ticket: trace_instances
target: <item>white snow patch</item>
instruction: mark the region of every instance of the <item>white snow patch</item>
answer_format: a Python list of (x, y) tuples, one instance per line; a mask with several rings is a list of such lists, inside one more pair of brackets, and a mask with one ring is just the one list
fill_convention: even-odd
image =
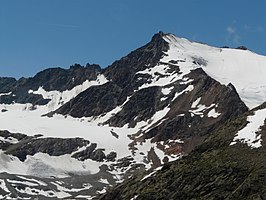
[(7, 179), (8, 182), (12, 184), (16, 184), (14, 185), (20, 184), (21, 186), (21, 184), (34, 187), (35, 186), (39, 186), (39, 184), (27, 181), (23, 181), (13, 180)]
[[(98, 172), (99, 170), (100, 163), (90, 160), (86, 160), (82, 162), (76, 159), (71, 157), (71, 155), (67, 154), (60, 156), (49, 156), (48, 154), (42, 153), (38, 153), (33, 156), (27, 156), (27, 158), (25, 162), (24, 162), (28, 168), (26, 173), (28, 174), (37, 176), (42, 177), (57, 177), (61, 178), (70, 176), (69, 175), (69, 173), (80, 174), (94, 174)], [(45, 170), (42, 169), (47, 169)]]
[(139, 195), (135, 195), (134, 197), (129, 200), (136, 200), (138, 196)]
[(17, 157), (9, 155), (6, 155), (1, 149), (0, 152), (0, 173), (4, 172), (12, 174), (25, 174), (26, 170), (27, 172), (27, 167), (24, 165), (20, 163), (22, 163)]
[(190, 112), (192, 117), (195, 115), (199, 115), (201, 118), (204, 117), (204, 112), (209, 109), (215, 106), (215, 104), (211, 104), (210, 106), (202, 105), (203, 104), (198, 104), (198, 101), (197, 103), (196, 101), (197, 105), (195, 104), (193, 104), (197, 106), (195, 107), (191, 107), (195, 109), (191, 110), (188, 111)]
[(222, 113), (217, 112), (215, 108), (213, 108), (213, 109), (209, 111), (207, 116), (210, 118), (210, 117), (215, 118), (219, 117), (221, 114)]
[(184, 93), (191, 92), (194, 88), (194, 86), (193, 85), (189, 85), (187, 88), (180, 92), (175, 94), (174, 98), (171, 100), (173, 101), (177, 98)]
[[(90, 160), (80, 161), (71, 157), (72, 156), (68, 154), (60, 156), (50, 156), (47, 154), (42, 153), (38, 153), (33, 156), (27, 156), (27, 158), (24, 162), (20, 161), (17, 157), (4, 154), (1, 150), (0, 155), (0, 173), (4, 172), (12, 174), (31, 175), (41, 177), (57, 177), (61, 178), (68, 177), (70, 173), (81, 174), (79, 175), (86, 174), (94, 174), (98, 172), (101, 164), (95, 161)], [(45, 183), (41, 184), (44, 185)]]
[(14, 144), (18, 142), (18, 140), (16, 138), (10, 137), (5, 138), (1, 136), (0, 137), (0, 141), (5, 142), (11, 143)]
[(9, 93), (0, 93), (0, 97), (3, 96), (7, 96), (12, 94), (12, 92), (7, 92)]
[(70, 197), (71, 195), (65, 192), (61, 191), (57, 192), (52, 190), (46, 190), (46, 191), (41, 189), (26, 187), (24, 188), (26, 189), (20, 189), (16, 188), (17, 191), (21, 193), (25, 193), (29, 195), (35, 196), (40, 195), (47, 197), (62, 198)]
[(143, 181), (155, 174), (156, 172), (162, 169), (162, 166), (159, 167), (155, 169), (154, 170), (154, 171), (148, 174), (141, 179), (141, 181)]
[(162, 90), (161, 90), (164, 95), (167, 95), (171, 93), (171, 92), (174, 87), (175, 86), (173, 86), (169, 88), (165, 87), (167, 88), (162, 88)]
[(201, 99), (201, 97), (198, 98), (198, 99), (193, 102), (191, 108), (196, 108), (198, 105)]
[(139, 153), (135, 154), (134, 159), (141, 163), (142, 163), (144, 159), (145, 161), (148, 152), (152, 149), (154, 149), (155, 154), (157, 155), (161, 162), (165, 156), (164, 152), (158, 148), (157, 149), (157, 145), (156, 143), (152, 143), (151, 140), (152, 139), (149, 139), (144, 142), (146, 143), (136, 143), (138, 144), (134, 146), (137, 148), (137, 152), (143, 152), (146, 154), (144, 155), (140, 155)]
[(165, 101), (168, 97), (163, 97), (159, 100), (161, 101)]
[[(178, 80), (178, 76), (174, 73), (176, 72), (169, 73), (166, 71), (170, 68), (168, 66), (160, 64), (161, 65), (154, 66), (156, 67), (146, 69), (142, 71), (137, 72), (137, 74), (148, 74), (152, 76), (151, 82), (150, 83), (146, 83), (141, 86), (140, 86), (138, 90), (139, 90), (150, 87), (155, 86), (164, 86), (174, 81), (174, 80)], [(164, 76), (161, 76), (162, 75)]]
[(52, 184), (56, 186), (59, 191), (68, 192), (79, 192), (85, 190), (87, 190), (93, 187), (91, 184), (83, 184), (84, 187), (80, 188), (72, 188), (70, 189), (62, 186), (54, 182), (51, 182)]
[(6, 185), (5, 181), (1, 179), (0, 180), (0, 188), (6, 192), (9, 193), (10, 192)]
[(92, 200), (94, 197), (86, 195), (79, 195), (75, 197), (78, 199), (83, 199)]
[(45, 182), (41, 181), (31, 178), (27, 178), (23, 176), (18, 176), (20, 175), (16, 176), (21, 179), (26, 180), (32, 182), (34, 182), (41, 186), (47, 186), (47, 184)]
[(147, 123), (140, 122), (136, 125), (138, 125), (138, 127), (143, 127), (141, 126), (145, 125), (145, 128), (142, 128), (140, 129), (146, 132), (150, 130), (153, 126), (155, 124), (159, 121), (164, 118), (166, 114), (170, 111), (170, 108), (166, 106), (163, 110), (157, 111), (154, 115), (149, 121), (151, 121), (153, 122), (149, 124), (146, 122)]
[[(14, 200), (13, 199), (13, 197), (11, 197), (12, 193), (8, 193), (10, 194), (4, 195), (4, 196), (0, 194), (0, 199)], [(23, 198), (26, 199), (31, 199), (29, 198)]]
[(177, 140), (168, 140), (168, 143), (183, 143), (185, 142), (180, 139), (175, 139)]
[(108, 184), (109, 186), (109, 183), (107, 179), (104, 179), (102, 178), (97, 181), (105, 184)]
[(104, 187), (101, 191), (97, 191), (97, 194), (104, 194), (106, 192), (106, 188)]
[[(185, 73), (176, 73), (176, 71), (170, 72), (169, 71), (170, 67), (166, 64), (168, 63), (172, 60), (172, 56), (164, 56), (160, 61), (165, 64), (159, 64), (153, 67), (154, 68), (149, 68), (142, 71), (138, 71), (137, 74), (149, 74), (152, 78), (148, 81), (151, 81), (149, 83), (145, 83), (137, 89), (139, 90), (150, 87), (155, 86), (159, 86), (163, 87), (162, 89), (162, 93), (166, 95), (170, 93), (173, 88), (173, 87), (168, 88), (167, 85), (176, 81), (180, 81), (180, 84), (184, 84), (189, 83), (194, 80), (190, 80), (185, 77), (183, 77), (191, 71), (189, 70), (185, 71)], [(171, 65), (173, 65), (172, 62)], [(167, 54), (169, 53), (168, 51)]]
[(266, 109), (262, 109), (262, 110), (255, 111), (254, 115), (250, 116), (248, 116), (247, 120), (249, 123), (244, 128), (239, 131), (233, 140), (233, 142), (229, 145), (233, 145), (237, 143), (237, 141), (241, 141), (241, 142), (245, 143), (252, 148), (258, 148), (262, 146), (261, 143), (262, 141), (261, 136), (260, 134), (256, 134), (260, 131), (261, 131), (260, 127), (263, 126), (266, 118)]

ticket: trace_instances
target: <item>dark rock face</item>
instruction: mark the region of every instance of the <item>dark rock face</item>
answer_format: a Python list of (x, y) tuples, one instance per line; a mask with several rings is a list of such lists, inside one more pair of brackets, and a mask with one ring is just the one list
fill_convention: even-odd
[(134, 162), (134, 160), (130, 155), (129, 157), (125, 157), (117, 160), (117, 162), (113, 165), (119, 168), (123, 168), (127, 167)]
[[(79, 95), (74, 99), (68, 103), (64, 105), (55, 112), (62, 115), (68, 114), (74, 117), (93, 116), (97, 116), (105, 113), (110, 111), (124, 102), (128, 96), (132, 95), (137, 88), (149, 79), (149, 76), (144, 75), (140, 74), (136, 74), (138, 71), (155, 66), (163, 56), (165, 51), (169, 49), (168, 43), (164, 41), (162, 33), (158, 33), (152, 38), (151, 42), (140, 48), (132, 52), (126, 56), (119, 60), (114, 62), (112, 65), (103, 70), (103, 73), (110, 82), (105, 84), (105, 85), (93, 87), (90, 88)], [(138, 81), (138, 77), (142, 77), (142, 80)], [(114, 124), (117, 122), (113, 122)], [(119, 126), (123, 124), (121, 123)]]
[(5, 103), (10, 104), (14, 102), (19, 103), (31, 103), (37, 105), (44, 105), (48, 103), (50, 99), (43, 99), (41, 95), (33, 94), (28, 93), (29, 90), (38, 90), (39, 87), (43, 87), (46, 91), (50, 91), (54, 90), (61, 91), (69, 90), (78, 85), (82, 84), (86, 80), (96, 80), (98, 74), (101, 70), (100, 66), (94, 64), (89, 66), (89, 63), (86, 67), (76, 64), (67, 69), (57, 68), (52, 68), (44, 70), (38, 73), (32, 78), (22, 78), (18, 80), (11, 78), (0, 78), (0, 93), (12, 92), (12, 94), (8, 95), (1, 96), (0, 103)]
[(245, 46), (240, 46), (235, 49), (243, 50), (247, 50), (249, 49)]
[(146, 69), (148, 67), (146, 66), (151, 67), (155, 66), (162, 57), (167, 50), (169, 49), (169, 45), (168, 44), (162, 37), (163, 37), (163, 33), (159, 33), (155, 34), (150, 42), (144, 46), (132, 52), (126, 56), (119, 60), (115, 62), (109, 67), (104, 70), (104, 74), (108, 79), (113, 81), (114, 82), (119, 86), (123, 88), (127, 87), (134, 77), (136, 72), (142, 70)]
[(7, 139), (11, 137), (17, 139), (19, 141), (23, 139), (30, 137), (26, 135), (25, 134), (17, 133), (10, 133), (9, 131), (3, 130), (5, 131), (0, 130), (0, 136), (4, 138), (5, 139)]
[(65, 104), (57, 110), (54, 112), (59, 113), (64, 115), (69, 114), (74, 117), (81, 117), (86, 116), (84, 117), (96, 116), (110, 111), (123, 102), (126, 98), (127, 97), (123, 95), (123, 93), (122, 89), (115, 84), (111, 82), (109, 82), (103, 85), (91, 87), (85, 91), (81, 93), (75, 98)]
[[(207, 139), (187, 156), (182, 159), (167, 164), (157, 173), (145, 179), (140, 174), (111, 189), (105, 194), (97, 198), (102, 200), (121, 199), (130, 199), (134, 198), (139, 200), (154, 199), (257, 199), (262, 199), (266, 197), (265, 174), (266, 167), (265, 148), (252, 149), (245, 144), (239, 143), (230, 147), (230, 144), (236, 133), (246, 125), (247, 121), (247, 117), (252, 112), (247, 113), (225, 124), (215, 131), (211, 133)], [(265, 124), (260, 133), (265, 139)]]
[[(45, 153), (51, 156), (59, 156), (67, 154), (73, 154), (71, 157), (75, 158), (82, 161), (89, 159), (100, 162), (102, 162), (105, 160), (110, 161), (114, 161), (117, 155), (116, 152), (110, 152), (109, 154), (105, 155), (104, 149), (97, 148), (97, 144), (93, 143), (90, 144), (90, 142), (81, 138), (65, 138), (67, 139), (59, 138), (41, 138), (42, 135), (30, 136), (18, 133), (11, 133), (7, 131), (0, 131), (0, 137), (3, 137), (6, 141), (0, 141), (0, 149), (5, 151), (5, 153), (18, 157), (21, 161), (25, 161), (28, 155), (34, 156), (37, 153)], [(17, 142), (8, 142), (8, 140), (12, 141), (11, 140), (16, 138)], [(79, 151), (80, 147), (86, 147), (85, 150)]]
[(24, 161), (25, 160), (27, 155), (33, 155), (40, 152), (49, 154), (51, 156), (58, 156), (72, 153), (73, 152), (78, 150), (78, 147), (81, 147), (86, 145), (90, 142), (83, 139), (79, 138), (61, 139), (63, 138), (40, 138), (36, 139), (31, 137), (23, 140), (18, 143), (13, 145), (6, 149), (6, 153), (9, 154), (13, 155), (17, 157), (22, 161)]
[(106, 160), (109, 161), (114, 162), (117, 156), (117, 153), (115, 152), (111, 152), (106, 156)]
[(75, 153), (72, 157), (76, 158), (82, 161), (86, 160), (87, 158), (91, 157), (92, 154), (95, 149), (96, 149), (97, 145), (98, 144), (92, 143), (91, 145), (84, 150), (79, 152)]
[[(82, 161), (89, 159), (100, 162), (104, 161), (107, 158), (103, 151), (105, 150), (103, 149), (95, 149), (97, 148), (97, 144), (93, 143), (91, 145), (84, 150), (76, 153), (73, 155), (72, 156), (72, 157)], [(109, 159), (115, 159), (115, 157), (109, 155)]]
[(72, 66), (71, 65), (69, 70), (58, 68), (53, 68), (45, 70), (37, 74), (31, 80), (30, 78), (29, 84), (33, 86), (34, 89), (40, 86), (42, 86), (46, 91), (50, 91), (54, 90), (61, 91), (70, 90), (77, 85), (81, 85), (84, 81), (89, 80), (96, 80), (97, 74), (101, 71), (100, 66), (96, 65), (88, 65), (84, 67), (78, 64), (76, 64)]
[[(184, 93), (175, 99), (170, 105), (170, 110), (165, 117), (166, 120), (146, 133), (145, 135), (145, 139), (153, 138), (153, 141), (165, 141), (169, 139), (181, 139), (185, 141), (183, 150), (187, 152), (199, 143), (209, 134), (228, 120), (233, 119), (248, 110), (244, 103), (242, 102), (235, 89), (232, 87), (222, 85), (207, 75), (201, 68), (192, 71), (187, 76), (194, 81), (191, 83), (195, 88), (190, 92)], [(203, 110), (200, 114), (194, 113), (197, 108), (192, 108), (192, 103), (200, 98), (199, 104), (209, 108)], [(216, 117), (209, 117), (208, 114), (214, 108), (220, 115)], [(192, 146), (190, 140), (194, 141)]]
[(11, 91), (14, 86), (16, 82), (16, 79), (14, 78), (3, 77), (1, 78), (0, 79), (0, 93), (7, 93)]
[(11, 132), (4, 130), (6, 131), (1, 131), (0, 129), (0, 137), (4, 138), (6, 140), (4, 141), (0, 141), (0, 149), (4, 150), (4, 151), (6, 150), (13, 145), (11, 142), (11, 141), (15, 139), (15, 140), (19, 141), (24, 140), (26, 140), (32, 137), (30, 137), (26, 135), (18, 133), (9, 133)]
[(161, 89), (160, 87), (150, 87), (138, 91), (133, 94), (130, 98), (128, 102), (124, 105), (122, 110), (118, 113), (112, 117), (106, 123), (110, 124), (112, 126), (122, 127), (123, 126), (128, 123), (129, 123), (129, 127), (134, 127), (136, 124), (138, 122), (150, 119), (155, 113), (156, 111), (160, 110), (167, 105), (159, 100), (162, 96)]

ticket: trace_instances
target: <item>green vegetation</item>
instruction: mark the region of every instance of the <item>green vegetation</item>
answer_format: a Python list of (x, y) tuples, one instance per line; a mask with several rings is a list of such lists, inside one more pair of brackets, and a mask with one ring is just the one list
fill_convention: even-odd
[[(155, 175), (141, 181), (142, 177), (135, 177), (109, 191), (106, 195), (102, 196), (101, 199), (129, 199), (133, 198), (138, 200), (161, 199), (183, 200), (188, 199), (200, 199), (204, 200), (209, 199), (217, 200), (222, 199), (253, 199), (255, 200), (266, 199), (266, 152), (264, 147), (256, 149), (252, 149), (245, 144), (239, 143), (230, 147), (230, 144), (238, 130), (244, 127), (247, 123), (247, 115), (252, 114), (250, 112), (230, 122), (229, 122), (209, 137), (204, 143), (199, 146), (187, 156), (180, 160), (167, 164)], [(262, 138), (266, 137), (262, 134)]]

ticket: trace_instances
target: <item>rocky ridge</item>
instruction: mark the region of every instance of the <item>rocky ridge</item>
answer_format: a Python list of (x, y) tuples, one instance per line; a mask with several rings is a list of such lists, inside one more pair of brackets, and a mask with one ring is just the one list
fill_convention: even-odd
[(39, 94), (33, 94), (28, 91), (37, 91), (41, 87), (47, 91), (57, 91), (61, 92), (66, 90), (70, 90), (76, 86), (81, 84), (87, 80), (91, 81), (97, 79), (97, 75), (101, 70), (100, 65), (91, 64), (93, 65), (88, 64), (84, 67), (78, 64), (75, 64), (68, 69), (56, 68), (50, 68), (42, 71), (38, 73), (33, 77), (27, 78), (20, 78), (18, 81), (14, 78), (10, 78), (6, 77), (0, 78), (0, 92), (1, 94), (0, 103), (10, 104), (15, 102), (24, 104), (26, 103), (30, 103), (34, 105), (44, 105), (48, 103), (50, 99), (45, 99)]

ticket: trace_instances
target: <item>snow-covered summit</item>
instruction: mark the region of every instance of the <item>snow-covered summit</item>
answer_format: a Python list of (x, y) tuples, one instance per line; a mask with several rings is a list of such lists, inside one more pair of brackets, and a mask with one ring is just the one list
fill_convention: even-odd
[(193, 42), (183, 38), (179, 38), (171, 34), (164, 34), (163, 39), (169, 43), (169, 49), (164, 59), (171, 60), (184, 60), (187, 62), (181, 66), (181, 71), (193, 69), (196, 67), (201, 67), (207, 74), (221, 83), (226, 85), (232, 83), (235, 87), (241, 98), (250, 109), (259, 105), (266, 101), (266, 81), (265, 77), (266, 73), (266, 57), (247, 50), (243, 51), (238, 49), (220, 48), (212, 47), (204, 44)]

